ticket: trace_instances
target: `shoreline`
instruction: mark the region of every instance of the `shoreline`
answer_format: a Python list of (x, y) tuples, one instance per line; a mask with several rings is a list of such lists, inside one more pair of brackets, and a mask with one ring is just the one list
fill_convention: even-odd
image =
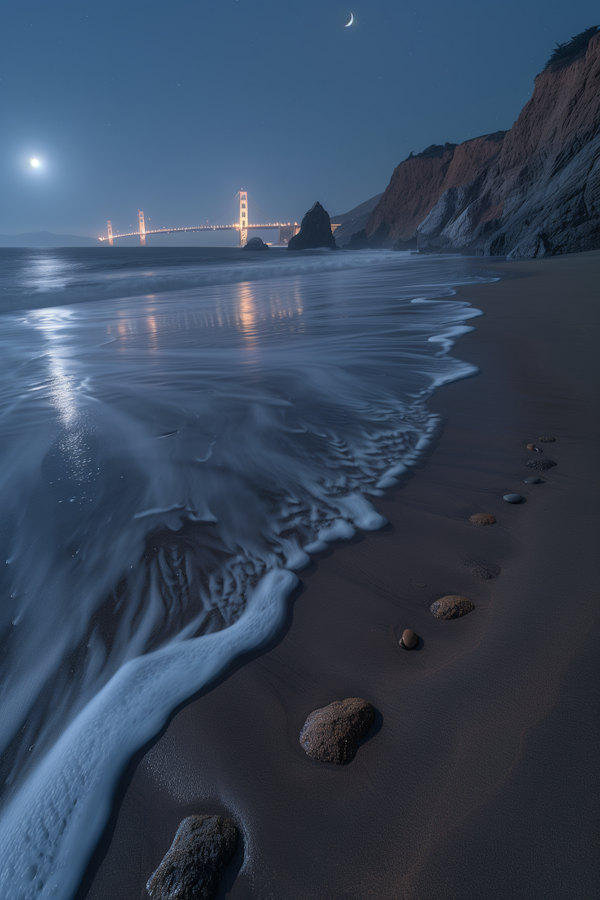
[[(145, 897), (144, 884), (168, 848), (180, 820), (193, 813), (226, 812), (238, 821), (245, 845), (218, 895), (236, 900), (278, 898), (433, 898), (489, 896), (500, 898), (595, 896), (595, 800), (591, 772), (598, 739), (597, 676), (593, 662), (598, 623), (593, 587), (598, 578), (593, 497), (599, 483), (594, 464), (600, 429), (593, 415), (597, 399), (591, 326), (596, 314), (600, 251), (542, 260), (485, 261), (486, 267), (509, 276), (497, 282), (457, 288), (456, 296), (486, 313), (455, 345), (452, 355), (479, 366), (480, 375), (437, 388), (427, 406), (446, 420), (442, 434), (413, 475), (375, 503), (390, 525), (336, 546), (299, 573), (301, 588), (293, 595), (284, 632), (268, 648), (237, 661), (215, 685), (179, 708), (159, 737), (134, 758), (122, 780), (111, 821), (78, 892), (77, 900)], [(348, 696), (363, 696), (378, 709), (377, 721), (349, 767), (327, 767), (307, 759), (297, 738), (310, 710)], [(557, 466), (541, 476), (545, 484), (526, 486), (526, 444), (548, 433), (557, 443), (540, 445)], [(428, 605), (448, 592), (466, 594), (477, 606), (471, 615), (447, 623), (433, 619)], [(501, 566), (500, 576), (487, 582), (473, 577), (463, 564), (481, 558)], [(422, 636), (423, 647), (407, 654), (396, 642), (405, 626)], [(473, 512), (494, 512), (497, 525), (481, 527), (468, 523)], [(508, 490), (522, 493), (527, 503), (514, 507), (501, 500)]]

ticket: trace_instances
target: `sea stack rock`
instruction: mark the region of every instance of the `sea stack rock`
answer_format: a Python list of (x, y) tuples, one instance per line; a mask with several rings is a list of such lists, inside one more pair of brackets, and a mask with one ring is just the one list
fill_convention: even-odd
[(303, 217), (299, 233), (290, 239), (288, 245), (288, 250), (303, 250), (325, 248), (334, 250), (338, 249), (332, 233), (329, 215), (322, 205), (317, 201)]
[(243, 250), (254, 251), (268, 250), (269, 249), (268, 245), (259, 237), (257, 236), (252, 238), (244, 245)]
[(307, 718), (300, 733), (300, 742), (307, 755), (316, 760), (340, 765), (351, 761), (359, 742), (366, 734), (375, 720), (375, 711), (371, 704), (361, 698), (350, 698), (342, 701), (334, 701), (325, 707), (314, 710)]
[(189, 816), (181, 822), (169, 851), (148, 881), (146, 887), (152, 900), (215, 900), (220, 882), (226, 866), (234, 853), (237, 841), (237, 830), (233, 820), (214, 815)]
[(446, 620), (461, 617), (472, 611), (475, 607), (471, 600), (461, 595), (447, 595), (433, 603), (430, 608), (430, 612), (437, 618), (441, 618)]

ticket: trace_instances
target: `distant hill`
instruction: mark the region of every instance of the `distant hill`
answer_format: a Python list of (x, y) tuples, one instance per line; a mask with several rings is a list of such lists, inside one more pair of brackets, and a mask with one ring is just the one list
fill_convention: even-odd
[(41, 232), (25, 233), (17, 235), (0, 235), (0, 247), (22, 248), (84, 247), (101, 246), (100, 240), (94, 238), (77, 235), (54, 234), (46, 231)]
[(331, 223), (339, 223), (340, 227), (335, 230), (334, 235), (338, 246), (348, 242), (352, 234), (363, 229), (366, 225), (371, 213), (383, 195), (381, 193), (365, 201), (345, 214), (330, 216)]

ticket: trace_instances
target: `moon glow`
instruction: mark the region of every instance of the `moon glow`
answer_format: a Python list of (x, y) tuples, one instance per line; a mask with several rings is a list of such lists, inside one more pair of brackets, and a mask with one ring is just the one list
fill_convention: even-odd
[(353, 13), (351, 13), (349, 22), (345, 25), (346, 28), (351, 26), (353, 23)]
[(35, 158), (31, 158), (29, 162), (30, 162), (31, 167), (36, 168), (40, 167), (40, 163), (39, 159)]

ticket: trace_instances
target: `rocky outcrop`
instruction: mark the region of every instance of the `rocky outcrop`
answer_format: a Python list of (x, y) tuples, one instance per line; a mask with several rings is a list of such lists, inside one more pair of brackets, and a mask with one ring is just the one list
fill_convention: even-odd
[(260, 251), (269, 249), (268, 245), (259, 237), (256, 236), (247, 241), (243, 248), (244, 250), (253, 251)]
[(314, 710), (308, 717), (300, 733), (300, 742), (306, 753), (315, 760), (337, 764), (344, 764), (351, 761), (359, 742), (366, 734), (375, 720), (375, 712), (371, 704), (361, 698), (351, 698), (341, 701), (334, 701), (325, 707)]
[(301, 223), (300, 231), (288, 241), (288, 250), (293, 251), (324, 248), (338, 249), (331, 230), (330, 217), (318, 200), (304, 216)]
[(226, 866), (235, 851), (237, 840), (237, 829), (232, 820), (219, 816), (202, 815), (188, 817), (181, 822), (169, 851), (147, 883), (147, 890), (152, 900), (212, 900), (217, 894), (220, 882)]
[(510, 130), (456, 145), (435, 146), (400, 163), (366, 228), (369, 246), (395, 246), (402, 250), (415, 242), (419, 252), (455, 251), (485, 255), (506, 255), (510, 258), (532, 258), (600, 248), (600, 34), (595, 26), (558, 48), (542, 73), (536, 77), (533, 95)]

